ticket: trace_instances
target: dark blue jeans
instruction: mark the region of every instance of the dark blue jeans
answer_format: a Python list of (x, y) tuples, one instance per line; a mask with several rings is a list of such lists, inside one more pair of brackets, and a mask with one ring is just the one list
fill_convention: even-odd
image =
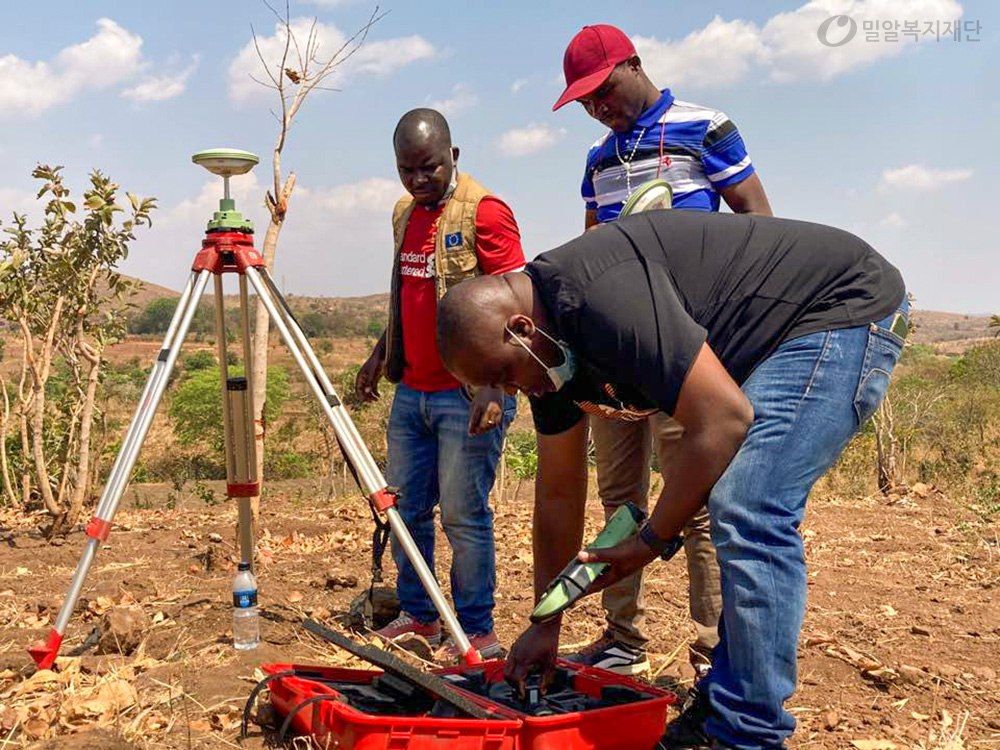
[[(808, 494), (816, 480), (831, 467), (856, 431), (876, 411), (888, 388), (890, 375), (901, 354), (903, 340), (888, 330), (893, 316), (872, 325), (813, 334), (786, 341), (754, 371), (742, 387), (754, 408), (754, 421), (741, 448), (710, 494), (708, 505), (721, 574), (723, 610), (711, 672), (701, 686), (714, 711), (704, 727), (715, 739), (741, 750), (780, 747), (795, 728), (795, 720), (782, 706), (795, 689), (797, 644), (806, 604), (807, 579), (802, 541), (798, 531)], [(905, 299), (900, 312), (909, 312)]]
[[(493, 513), (488, 504), (505, 433), (516, 413), (516, 398), (505, 396), (502, 426), (484, 435), (469, 436), (470, 400), (458, 389), (423, 393), (400, 383), (396, 390), (388, 425), (388, 482), (400, 489), (399, 512), (430, 569), (434, 571), (434, 508), (440, 504), (442, 526), (452, 549), (451, 592), (459, 622), (469, 636), (486, 633), (493, 630), (494, 591), (496, 582)], [(393, 538), (393, 556), (398, 570), (397, 591), (402, 609), (420, 622), (431, 622), (439, 616), (408, 559)]]

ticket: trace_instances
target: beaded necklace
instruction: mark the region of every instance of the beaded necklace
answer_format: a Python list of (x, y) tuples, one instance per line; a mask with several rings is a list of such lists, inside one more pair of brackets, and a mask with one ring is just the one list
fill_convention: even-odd
[(643, 127), (636, 139), (627, 161), (622, 158), (619, 148), (617, 134), (615, 137), (615, 147), (616, 157), (624, 169), (626, 177), (627, 195), (631, 196), (632, 191), (630, 181), (631, 163), (641, 139), (645, 133), (647, 128)]
[[(615, 136), (615, 145), (616, 157), (624, 169), (626, 177), (627, 194), (626, 199), (631, 196), (632, 192), (630, 180), (631, 164), (641, 139), (647, 130), (648, 125), (642, 129), (636, 139), (627, 161), (622, 158), (619, 148), (617, 134)], [(658, 161), (656, 175), (658, 179), (663, 165), (664, 137), (665, 123), (661, 122)]]

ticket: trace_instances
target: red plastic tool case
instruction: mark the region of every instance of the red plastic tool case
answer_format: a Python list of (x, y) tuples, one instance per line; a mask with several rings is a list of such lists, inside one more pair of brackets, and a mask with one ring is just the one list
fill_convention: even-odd
[[(643, 750), (654, 747), (664, 730), (668, 706), (678, 702), (674, 694), (607, 671), (559, 662), (577, 673), (576, 690), (597, 696), (604, 685), (624, 685), (651, 696), (649, 700), (580, 712), (537, 717), (524, 714), (453, 685), (454, 689), (497, 714), (495, 720), (370, 715), (339, 701), (321, 701), (304, 708), (293, 719), (292, 728), (300, 734), (313, 734), (319, 746), (349, 750), (526, 750)], [(272, 704), (284, 716), (301, 702), (320, 694), (334, 694), (336, 689), (322, 682), (290, 676), (276, 679), (269, 684)], [(267, 674), (299, 668), (322, 673), (324, 681), (369, 684), (380, 672), (376, 670), (355, 670), (283, 664), (267, 664), (262, 667)], [(486, 678), (491, 682), (502, 679), (504, 663), (496, 660), (477, 667), (462, 666), (437, 670), (437, 674), (444, 676), (474, 669), (485, 669)]]

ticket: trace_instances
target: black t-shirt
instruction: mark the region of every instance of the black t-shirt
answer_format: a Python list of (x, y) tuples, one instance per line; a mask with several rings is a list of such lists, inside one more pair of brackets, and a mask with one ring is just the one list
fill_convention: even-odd
[(815, 332), (865, 325), (890, 315), (901, 304), (905, 290), (899, 271), (857, 236), (831, 227), (793, 220), (723, 214), (661, 210), (630, 217), (601, 227), (537, 257), (526, 269), (555, 329), (549, 333), (566, 342), (578, 358), (578, 373), (561, 391), (530, 399), (536, 428), (541, 434), (558, 434), (575, 425), (585, 411), (609, 417), (635, 419), (660, 410), (672, 414), (681, 385), (702, 344), (707, 342), (737, 383), (742, 384), (760, 362), (785, 340)]

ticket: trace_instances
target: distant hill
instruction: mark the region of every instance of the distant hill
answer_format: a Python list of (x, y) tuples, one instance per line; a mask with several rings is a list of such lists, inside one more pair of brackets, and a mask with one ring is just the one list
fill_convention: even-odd
[[(180, 296), (180, 292), (156, 284), (122, 274), (122, 277), (127, 280), (138, 282), (139, 286), (131, 300), (132, 304), (141, 310), (152, 300), (165, 297), (170, 298), (176, 298)], [(106, 285), (101, 284), (100, 288), (100, 292), (102, 296), (107, 293), (107, 289)]]
[[(988, 328), (990, 315), (973, 315), (917, 309), (912, 311), (912, 322), (915, 328), (911, 337), (914, 343), (930, 345), (940, 352), (953, 354), (960, 353), (970, 346), (992, 336), (993, 332)], [(285, 297), (298, 316), (311, 311), (327, 316), (357, 320), (367, 320), (384, 316), (388, 310), (389, 294), (383, 293), (357, 297), (313, 297), (290, 294)], [(140, 310), (151, 300), (160, 297), (178, 297), (179, 292), (147, 282), (142, 282), (143, 286), (134, 301)]]
[(941, 354), (960, 354), (971, 346), (992, 337), (993, 331), (989, 329), (990, 315), (967, 315), (955, 313), (914, 309), (912, 315), (912, 322), (915, 327), (912, 336), (913, 343), (930, 345)]

